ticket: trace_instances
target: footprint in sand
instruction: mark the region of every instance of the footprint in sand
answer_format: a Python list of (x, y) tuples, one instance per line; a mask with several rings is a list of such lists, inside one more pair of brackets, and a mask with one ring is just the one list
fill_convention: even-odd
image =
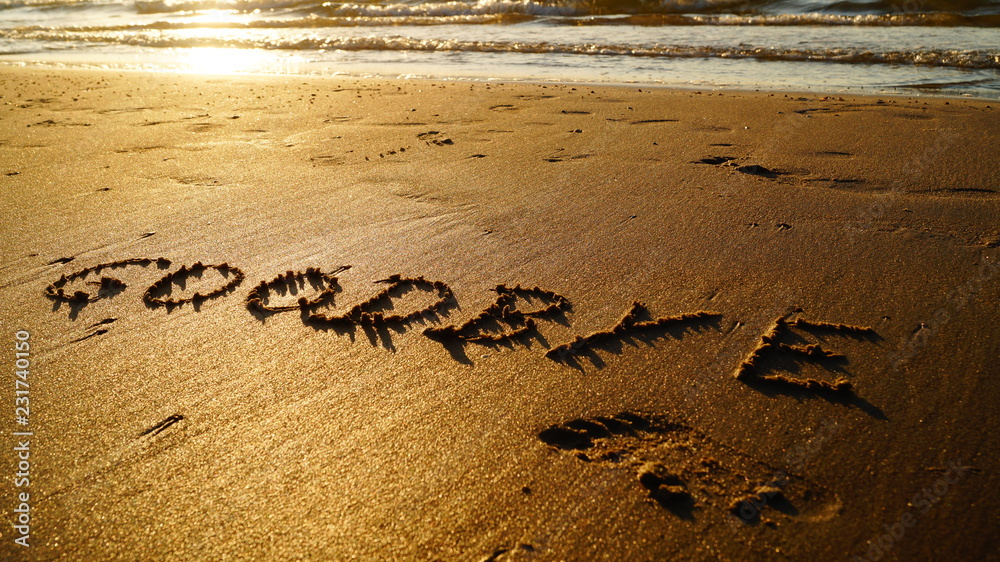
[[(710, 156), (691, 162), (697, 164), (703, 164), (712, 165), (720, 167), (735, 167), (736, 171), (744, 174), (771, 179), (775, 179), (783, 175), (788, 175), (788, 172), (770, 169), (756, 164), (743, 165), (741, 166), (737, 164), (737, 158), (730, 156)], [(715, 146), (731, 146), (729, 145), (712, 145)]]
[(454, 143), (451, 139), (446, 137), (445, 135), (438, 131), (428, 131), (417, 135), (417, 138), (424, 141), (429, 145), (445, 146), (446, 145), (453, 145)]
[(736, 160), (736, 157), (724, 156), (709, 156), (696, 161), (692, 161), (692, 163), (714, 165), (723, 165), (729, 162)]
[(155, 150), (168, 149), (168, 147), (160, 145), (152, 145), (150, 146), (142, 146), (132, 147), (115, 150), (115, 153), (122, 154), (144, 153)]
[(315, 166), (337, 166), (345, 163), (346, 159), (340, 156), (334, 155), (322, 155), (313, 157), (308, 160)]
[(204, 133), (213, 131), (223, 127), (224, 126), (220, 124), (203, 122), (201, 123), (196, 123), (186, 126), (185, 129), (191, 132), (196, 133)]
[(781, 175), (785, 175), (785, 172), (774, 170), (758, 165), (748, 165), (744, 166), (736, 167), (736, 171), (746, 174), (772, 179), (776, 178)]
[(129, 108), (113, 108), (98, 110), (97, 113), (103, 115), (111, 115), (140, 112), (155, 109), (151, 107), (131, 107)]
[(50, 127), (54, 126), (65, 127), (88, 127), (93, 125), (90, 123), (60, 122), (52, 120), (46, 120), (26, 126), (29, 127)]
[(727, 446), (715, 442), (699, 431), (682, 422), (667, 417), (628, 412), (613, 415), (574, 419), (550, 426), (537, 434), (540, 440), (559, 452), (575, 456), (578, 462), (592, 463), (616, 470), (628, 470), (635, 475), (637, 488), (644, 491), (652, 501), (676, 516), (686, 520), (694, 520), (704, 515), (710, 518), (727, 518), (740, 524), (753, 525), (760, 523), (763, 518), (818, 522), (829, 521), (839, 513), (842, 503), (835, 493), (787, 470), (764, 463)]
[[(777, 179), (782, 176), (796, 175), (803, 176), (804, 172), (793, 172), (771, 169), (755, 164), (739, 165), (736, 157), (728, 156), (708, 156), (690, 163), (713, 165), (721, 167), (733, 167), (739, 173), (770, 179)], [(817, 184), (822, 184), (826, 187), (837, 188), (852, 188), (864, 183), (861, 179), (849, 179), (820, 177), (818, 178), (802, 178), (802, 181)], [(827, 151), (813, 153), (824, 156), (850, 156), (850, 153), (844, 152)], [(712, 146), (733, 146), (730, 144), (713, 144)]]
[(218, 177), (202, 175), (194, 175), (190, 176), (173, 177), (172, 179), (179, 184), (188, 186), (203, 187), (220, 187), (226, 184), (226, 182)]
[(559, 148), (549, 156), (543, 159), (545, 162), (562, 162), (589, 158), (592, 154), (569, 154), (565, 152), (565, 149)]

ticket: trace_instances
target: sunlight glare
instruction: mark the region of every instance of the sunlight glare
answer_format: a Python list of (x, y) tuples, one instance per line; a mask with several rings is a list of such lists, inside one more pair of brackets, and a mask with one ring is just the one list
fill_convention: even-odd
[(273, 63), (273, 58), (257, 50), (206, 47), (202, 48), (193, 48), (181, 55), (180, 62), (188, 72), (199, 74), (226, 74), (246, 72), (265, 72)]

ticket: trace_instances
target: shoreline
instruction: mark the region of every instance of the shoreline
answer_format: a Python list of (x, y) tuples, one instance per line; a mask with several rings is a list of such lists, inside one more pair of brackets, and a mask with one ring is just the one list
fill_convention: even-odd
[[(169, 63), (182, 67), (183, 63), (142, 62), (134, 63), (115, 63), (112, 59), (120, 59), (121, 55), (107, 55), (105, 60), (71, 60), (77, 58), (74, 52), (60, 60), (59, 54), (52, 60), (17, 61), (0, 58), (0, 68), (33, 68), (43, 70), (60, 70), (92, 72), (120, 72), (196, 76), (209, 75), (239, 77), (307, 77), (340, 80), (395, 80), (438, 81), (460, 83), (497, 83), (542, 84), (592, 87), (670, 89), (682, 91), (695, 91), (699, 90), (715, 92), (790, 94), (867, 97), (890, 96), (896, 98), (951, 99), (990, 101), (1000, 103), (1000, 92), (992, 92), (987, 95), (978, 95), (970, 93), (935, 93), (939, 86), (895, 86), (883, 91), (863, 91), (864, 87), (838, 87), (806, 89), (771, 87), (765, 85), (747, 86), (717, 85), (713, 84), (691, 85), (680, 83), (593, 81), (585, 80), (575, 81), (564, 78), (496, 78), (464, 75), (435, 77), (428, 75), (405, 75), (389, 72), (384, 74), (359, 72), (355, 73), (332, 71), (327, 68), (303, 71), (271, 70), (257, 70), (222, 72), (189, 68), (169, 68)], [(283, 67), (291, 63), (277, 60), (266, 65)]]

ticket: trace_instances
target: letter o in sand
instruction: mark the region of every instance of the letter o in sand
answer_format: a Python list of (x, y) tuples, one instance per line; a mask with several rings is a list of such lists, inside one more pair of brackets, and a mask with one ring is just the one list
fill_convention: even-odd
[[(289, 271), (269, 281), (263, 281), (247, 295), (245, 303), (248, 310), (259, 316), (265, 316), (298, 309), (308, 314), (312, 312), (315, 308), (332, 302), (336, 293), (340, 290), (339, 279), (335, 275), (350, 268), (350, 266), (341, 266), (332, 272), (326, 273), (319, 269), (310, 267), (304, 273)], [(270, 303), (273, 293), (284, 294), (295, 293), (310, 287), (320, 292), (312, 299), (300, 297), (296, 305), (279, 306)]]
[[(200, 262), (196, 262), (191, 267), (183, 266), (176, 271), (169, 273), (149, 287), (143, 295), (142, 300), (150, 308), (165, 307), (169, 308), (189, 302), (194, 303), (196, 307), (203, 301), (220, 297), (226, 295), (240, 285), (244, 279), (244, 273), (239, 269), (226, 263), (209, 265), (205, 265)], [(193, 296), (186, 298), (170, 298), (175, 283), (180, 284), (193, 277), (198, 278), (208, 269), (214, 269), (228, 280), (225, 284), (205, 294), (196, 291)]]

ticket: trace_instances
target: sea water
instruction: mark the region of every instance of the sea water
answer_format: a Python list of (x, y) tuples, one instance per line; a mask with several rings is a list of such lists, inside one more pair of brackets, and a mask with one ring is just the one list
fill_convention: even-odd
[(0, 62), (221, 73), (236, 72), (424, 77), (442, 79), (520, 80), (681, 86), (703, 88), (781, 89), (824, 92), (932, 94), (1000, 98), (1000, 0), (425, 0), (346, 2), (311, 0), (0, 0)]

